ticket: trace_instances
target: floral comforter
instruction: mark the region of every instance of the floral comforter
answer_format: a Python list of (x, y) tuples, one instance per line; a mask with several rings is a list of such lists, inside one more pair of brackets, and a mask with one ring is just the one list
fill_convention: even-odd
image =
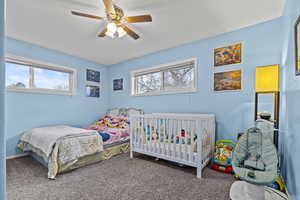
[(84, 128), (86, 129), (93, 130), (97, 130), (97, 131), (102, 137), (104, 146), (105, 145), (112, 144), (117, 142), (121, 142), (129, 140), (130, 135), (129, 134), (129, 124), (130, 124), (127, 118), (121, 117), (117, 117), (105, 116), (99, 120), (95, 123), (87, 127)]

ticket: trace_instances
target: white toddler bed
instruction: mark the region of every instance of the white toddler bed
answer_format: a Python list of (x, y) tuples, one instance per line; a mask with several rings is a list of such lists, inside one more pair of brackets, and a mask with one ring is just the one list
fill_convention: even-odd
[(188, 114), (154, 113), (156, 114), (136, 115), (130, 115), (130, 156), (133, 157), (133, 152), (136, 152), (179, 163), (197, 168), (197, 177), (201, 178), (202, 170), (209, 162), (213, 156), (215, 140), (215, 116), (212, 114)]

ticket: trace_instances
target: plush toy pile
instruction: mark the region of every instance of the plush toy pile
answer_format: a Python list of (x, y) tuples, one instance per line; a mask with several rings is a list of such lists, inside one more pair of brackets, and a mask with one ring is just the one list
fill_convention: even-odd
[(117, 117), (105, 116), (104, 117), (100, 119), (100, 120), (95, 123), (95, 125), (100, 126), (105, 126), (111, 128), (120, 128), (124, 129), (128, 127), (129, 126), (129, 122), (128, 119), (125, 118), (120, 116)]

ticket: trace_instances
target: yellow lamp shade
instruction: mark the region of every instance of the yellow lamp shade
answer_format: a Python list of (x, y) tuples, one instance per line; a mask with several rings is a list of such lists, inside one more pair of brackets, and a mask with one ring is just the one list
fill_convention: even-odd
[(260, 67), (256, 68), (256, 92), (270, 92), (279, 91), (280, 89), (280, 66), (278, 65), (274, 65), (270, 66)]

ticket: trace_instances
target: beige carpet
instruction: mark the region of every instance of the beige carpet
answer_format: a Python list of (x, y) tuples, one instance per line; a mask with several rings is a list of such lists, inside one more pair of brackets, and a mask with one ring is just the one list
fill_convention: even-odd
[(155, 162), (154, 158), (136, 154), (134, 159), (130, 159), (128, 154), (124, 154), (115, 157), (109, 160), (81, 168), (59, 176), (53, 181), (47, 179), (47, 170), (30, 157), (8, 160), (7, 165), (7, 190), (8, 200), (228, 200), (230, 187), (234, 180), (231, 175), (224, 174), (205, 168), (203, 178), (200, 180), (196, 178), (196, 169), (188, 167), (180, 167), (169, 162), (161, 160)]

